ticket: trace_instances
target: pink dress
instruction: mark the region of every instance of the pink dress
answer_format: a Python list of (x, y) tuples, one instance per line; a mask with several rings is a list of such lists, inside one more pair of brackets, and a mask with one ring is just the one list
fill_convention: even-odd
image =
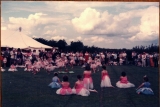
[(93, 81), (91, 75), (91, 71), (90, 71), (85, 72), (84, 70), (84, 80), (83, 78), (84, 83), (84, 87), (87, 89), (93, 89)]
[(11, 65), (8, 71), (17, 71), (16, 67), (13, 65)]
[(102, 71), (101, 85), (101, 87), (112, 87), (109, 76), (107, 71), (102, 72), (104, 71)]
[(94, 63), (92, 63), (91, 66), (92, 69), (94, 69), (98, 66)]
[(120, 79), (121, 80), (117, 82), (116, 85), (117, 87), (122, 88), (126, 88), (135, 87), (135, 85), (129, 82), (127, 78), (127, 76), (123, 77), (121, 75)]
[(71, 64), (75, 64), (75, 62), (74, 57), (71, 57), (71, 61), (70, 62)]
[(98, 66), (102, 66), (100, 59), (97, 59), (96, 64)]
[(62, 95), (71, 95), (73, 93), (71, 88), (70, 87), (70, 83), (68, 82), (63, 82), (62, 84), (62, 88), (58, 89), (56, 92), (57, 94)]
[(72, 89), (73, 93), (78, 95), (85, 96), (89, 96), (90, 92), (84, 87), (84, 82), (82, 81), (78, 83), (76, 83), (76, 87)]
[(3, 60), (3, 63), (7, 63), (7, 59), (5, 57)]

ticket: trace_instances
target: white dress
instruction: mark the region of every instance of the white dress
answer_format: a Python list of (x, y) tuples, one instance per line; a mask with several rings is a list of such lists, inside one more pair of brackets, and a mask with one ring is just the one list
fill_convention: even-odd
[(128, 88), (135, 87), (135, 85), (131, 83), (127, 80), (127, 77), (121, 77), (121, 80), (116, 83), (116, 86), (120, 88)]
[(109, 76), (107, 72), (103, 72), (102, 74), (101, 87), (113, 87), (111, 84), (111, 82)]

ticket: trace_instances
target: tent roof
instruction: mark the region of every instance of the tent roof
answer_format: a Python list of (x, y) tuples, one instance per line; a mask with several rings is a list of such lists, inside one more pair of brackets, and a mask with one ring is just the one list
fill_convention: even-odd
[(45, 45), (39, 42), (24, 34), (22, 33), (24, 32), (14, 31), (1, 30), (1, 47), (8, 47), (19, 48), (23, 49), (28, 48), (52, 48), (52, 47)]

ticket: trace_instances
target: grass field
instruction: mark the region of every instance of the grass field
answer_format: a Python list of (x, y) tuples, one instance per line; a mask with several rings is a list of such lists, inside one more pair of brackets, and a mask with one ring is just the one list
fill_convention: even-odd
[[(2, 107), (158, 107), (159, 105), (159, 89), (158, 72), (158, 68), (151, 68), (147, 67), (145, 68), (133, 66), (107, 66), (108, 73), (109, 73), (112, 85), (116, 87), (114, 88), (100, 88), (101, 77), (101, 73), (99, 72), (92, 74), (93, 81), (94, 87), (98, 92), (99, 93), (94, 93), (92, 92), (88, 97), (76, 96), (78, 95), (63, 96), (57, 95), (56, 92), (57, 89), (52, 89), (47, 85), (52, 81), (53, 73), (49, 74), (49, 75), (43, 70), (41, 70), (38, 74), (34, 75), (31, 73), (23, 71), (23, 69), (18, 69), (18, 72), (9, 72), (7, 71), (2, 73)], [(147, 75), (151, 84), (151, 87), (155, 94), (154, 96), (138, 95), (136, 93), (136, 89), (143, 81), (143, 75)], [(121, 89), (117, 88), (115, 84), (118, 81), (122, 71), (126, 71), (128, 78), (131, 83), (135, 84), (136, 87), (127, 89)], [(77, 66), (73, 68), (74, 74), (67, 74), (69, 77), (69, 82), (71, 83), (71, 87), (73, 87), (76, 80), (78, 79), (76, 78), (77, 74), (83, 74), (84, 69), (79, 66)], [(65, 74), (59, 74), (59, 77), (62, 81), (62, 76)]]

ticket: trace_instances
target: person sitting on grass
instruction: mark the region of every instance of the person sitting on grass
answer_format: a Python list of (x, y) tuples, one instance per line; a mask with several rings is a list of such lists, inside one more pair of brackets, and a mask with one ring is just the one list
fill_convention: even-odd
[(136, 90), (137, 94), (140, 94), (151, 95), (155, 95), (154, 94), (151, 88), (150, 87), (151, 84), (148, 82), (149, 80), (147, 76), (145, 75), (143, 78), (144, 82), (136, 89), (137, 91)]
[(33, 64), (32, 69), (33, 72), (32, 72), (34, 75), (38, 73), (39, 72), (39, 68), (37, 66), (37, 61), (35, 60)]
[(1, 68), (1, 72), (4, 72), (5, 70), (5, 68), (4, 70), (2, 66)]
[(119, 80), (116, 84), (117, 87), (122, 88), (129, 88), (134, 87), (136, 86), (128, 81), (128, 80), (125, 72), (123, 72), (121, 73), (120, 82)]
[(103, 69), (101, 73), (101, 87), (113, 87), (111, 84), (110, 78), (108, 74), (108, 71), (106, 70), (106, 66), (103, 65), (102, 68)]
[(94, 92), (98, 92), (95, 90), (87, 89), (84, 87), (84, 83), (82, 79), (82, 76), (81, 75), (77, 75), (77, 79), (79, 80), (75, 83), (75, 85), (72, 90), (73, 92), (73, 94), (75, 94), (83, 96), (89, 96), (90, 95), (90, 91)]
[(61, 87), (61, 83), (59, 78), (58, 77), (58, 73), (56, 71), (54, 74), (54, 78), (53, 76), (52, 81), (48, 86), (50, 86), (52, 88), (60, 88)]
[(66, 76), (63, 76), (63, 80), (61, 84), (62, 86), (62, 88), (58, 89), (56, 92), (57, 94), (62, 95), (71, 95), (72, 93), (72, 89), (70, 87), (70, 83), (68, 81), (68, 76), (64, 75)]
[(50, 64), (46, 66), (46, 71), (49, 75), (51, 72), (52, 71), (57, 67), (52, 65), (52, 64)]
[(12, 63), (8, 71), (12, 71), (13, 72), (18, 71), (15, 65)]

